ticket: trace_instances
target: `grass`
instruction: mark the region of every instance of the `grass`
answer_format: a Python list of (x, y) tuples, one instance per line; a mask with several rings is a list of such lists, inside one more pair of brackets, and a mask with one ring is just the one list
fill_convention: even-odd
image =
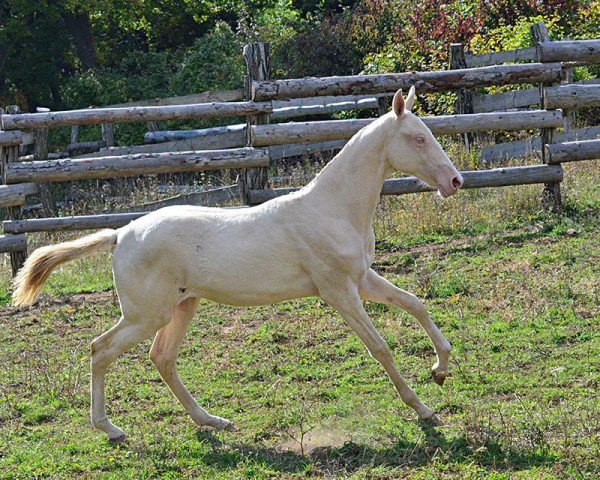
[[(566, 212), (560, 215), (545, 214), (538, 206), (539, 186), (465, 192), (442, 204), (429, 195), (384, 199), (378, 212), (376, 269), (396, 284), (420, 295), (454, 348), (451, 366), (453, 375), (442, 389), (429, 380), (429, 369), (434, 360), (431, 343), (413, 319), (397, 309), (375, 304), (366, 305), (371, 317), (393, 351), (400, 369), (424, 401), (441, 414), (448, 425), (435, 429), (417, 422), (413, 413), (401, 404), (386, 376), (335, 312), (315, 298), (256, 308), (236, 308), (202, 302), (177, 363), (183, 379), (203, 407), (234, 421), (239, 431), (231, 433), (198, 430), (168, 390), (148, 358), (149, 341), (123, 356), (107, 375), (108, 410), (112, 420), (129, 434), (129, 442), (115, 447), (89, 426), (89, 342), (118, 319), (118, 303), (112, 292), (108, 255), (100, 254), (62, 268), (52, 278), (39, 305), (20, 312), (8, 306), (8, 274), (4, 271), (0, 290), (0, 430), (0, 477), (5, 478), (410, 478), (421, 479), (598, 478), (600, 474), (600, 367), (600, 279), (598, 166), (581, 164), (566, 172)], [(39, 237), (41, 244), (56, 238)]]

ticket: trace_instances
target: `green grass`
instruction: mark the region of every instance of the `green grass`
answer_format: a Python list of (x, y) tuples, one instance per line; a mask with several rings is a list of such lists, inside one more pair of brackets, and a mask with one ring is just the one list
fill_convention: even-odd
[[(178, 361), (181, 377), (200, 403), (213, 413), (232, 419), (239, 430), (231, 433), (198, 430), (167, 389), (148, 358), (149, 341), (121, 357), (107, 376), (108, 410), (112, 420), (129, 434), (128, 444), (115, 446), (89, 426), (89, 342), (118, 319), (118, 304), (111, 290), (109, 256), (100, 254), (62, 268), (52, 278), (39, 305), (21, 312), (5, 305), (0, 312), (0, 478), (410, 478), (420, 479), (599, 478), (600, 449), (600, 304), (599, 197), (591, 172), (590, 181), (567, 186), (566, 212), (560, 216), (543, 213), (532, 198), (534, 188), (504, 189), (504, 206), (493, 203), (503, 196), (490, 190), (455, 199), (454, 207), (425, 200), (426, 196), (386, 200), (379, 215), (376, 269), (396, 284), (420, 295), (454, 348), (451, 366), (453, 375), (442, 389), (429, 380), (429, 369), (434, 360), (431, 343), (413, 319), (395, 308), (368, 303), (367, 310), (393, 351), (400, 369), (424, 401), (448, 423), (437, 430), (418, 423), (413, 413), (401, 403), (383, 372), (335, 312), (315, 298), (256, 308), (235, 308), (202, 302)], [(6, 273), (0, 286), (0, 299), (8, 299)], [(464, 208), (474, 212), (472, 221), (462, 221)], [(415, 201), (419, 211), (405, 211)]]

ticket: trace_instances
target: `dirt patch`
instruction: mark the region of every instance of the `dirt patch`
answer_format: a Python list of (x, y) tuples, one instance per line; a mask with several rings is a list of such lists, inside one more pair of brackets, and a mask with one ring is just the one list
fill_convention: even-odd
[(312, 456), (317, 455), (323, 450), (327, 450), (333, 448), (339, 448), (347, 442), (351, 441), (351, 436), (346, 432), (331, 426), (322, 425), (316, 427), (302, 437), (298, 434), (293, 436), (290, 431), (288, 439), (279, 445), (279, 449), (283, 451), (291, 451)]
[(59, 297), (51, 295), (42, 295), (39, 301), (32, 306), (27, 308), (21, 308), (10, 306), (6, 306), (0, 309), (0, 319), (8, 318), (13, 319), (24, 318), (34, 316), (40, 312), (59, 307), (67, 306), (71, 306), (75, 307), (87, 304), (103, 305), (116, 304), (117, 298), (113, 291), (107, 292), (98, 292), (75, 294), (63, 297)]

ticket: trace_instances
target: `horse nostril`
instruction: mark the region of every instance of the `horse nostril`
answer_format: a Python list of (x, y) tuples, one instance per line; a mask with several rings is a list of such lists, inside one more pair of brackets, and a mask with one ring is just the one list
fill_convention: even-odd
[(458, 189), (462, 186), (463, 181), (457, 176), (452, 179), (451, 184), (453, 188)]

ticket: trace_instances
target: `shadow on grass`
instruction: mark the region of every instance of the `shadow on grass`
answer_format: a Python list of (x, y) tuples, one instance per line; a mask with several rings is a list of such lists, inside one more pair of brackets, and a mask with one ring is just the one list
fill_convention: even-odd
[(203, 457), (203, 462), (216, 469), (228, 470), (249, 462), (255, 462), (277, 472), (290, 474), (304, 472), (308, 469), (316, 469), (328, 474), (352, 473), (363, 467), (381, 467), (414, 469), (430, 464), (433, 458), (453, 464), (475, 464), (493, 471), (503, 471), (515, 469), (524, 470), (545, 465), (551, 465), (557, 460), (553, 455), (529, 451), (518, 451), (504, 448), (496, 441), (489, 441), (481, 448), (473, 450), (464, 436), (448, 440), (442, 432), (427, 424), (420, 425), (426, 439), (421, 443), (399, 440), (393, 445), (379, 449), (365, 444), (347, 442), (341, 447), (324, 446), (315, 448), (306, 456), (290, 451), (283, 451), (258, 445), (248, 445), (223, 442), (214, 437), (211, 432), (198, 432), (196, 436), (201, 441), (211, 443), (212, 451)]

